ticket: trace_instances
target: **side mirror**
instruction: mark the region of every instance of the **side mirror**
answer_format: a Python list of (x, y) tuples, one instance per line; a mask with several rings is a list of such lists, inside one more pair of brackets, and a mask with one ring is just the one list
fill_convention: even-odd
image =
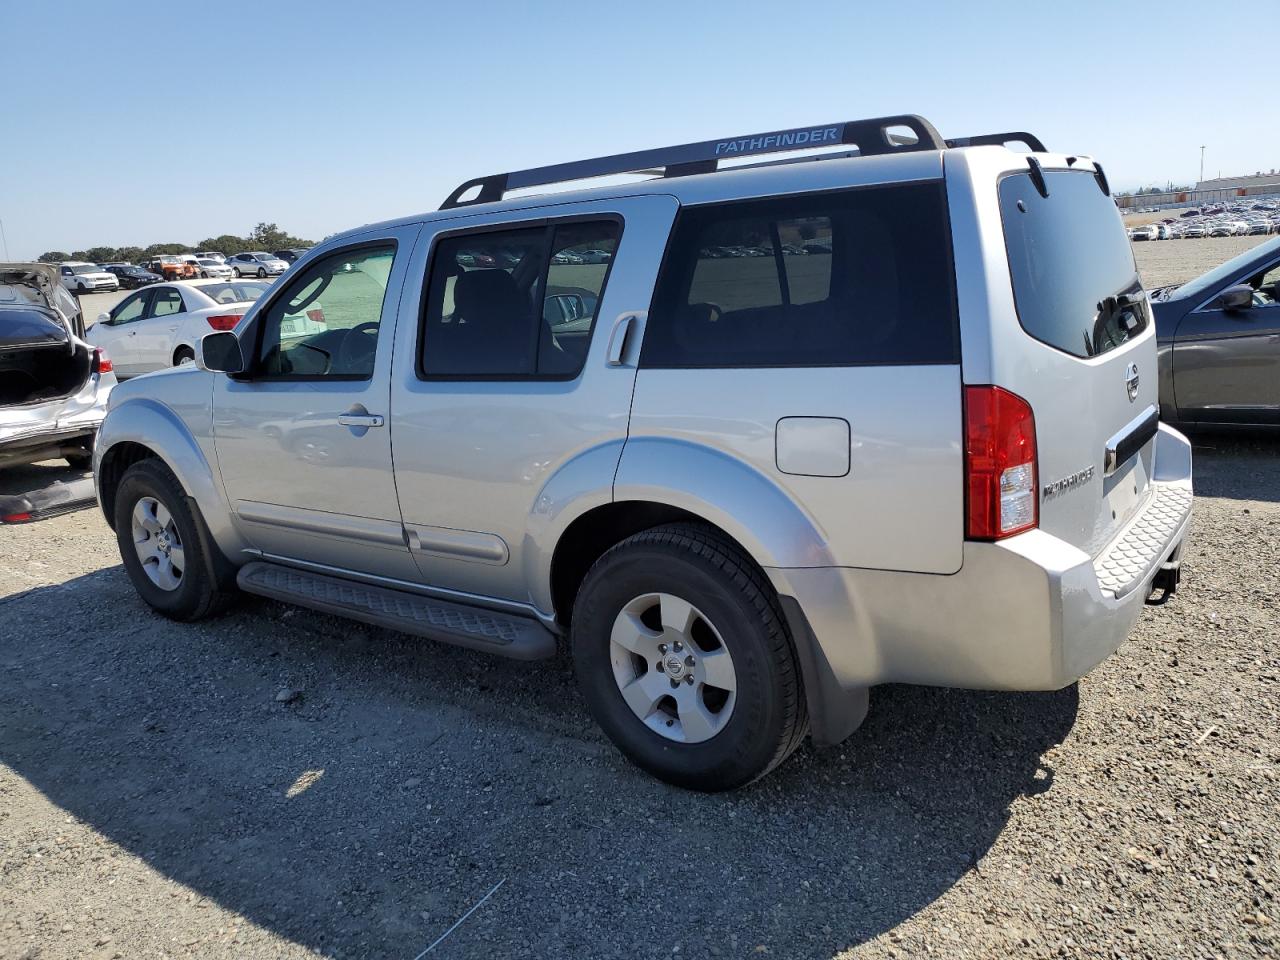
[(1250, 309), (1253, 304), (1254, 290), (1249, 284), (1237, 284), (1226, 289), (1219, 297), (1220, 307), (1225, 311), (1232, 312)]
[(547, 297), (544, 303), (544, 317), (549, 308), (556, 322), (561, 323), (583, 318), (588, 313), (585, 302), (579, 294), (560, 294)]
[(98, 315), (96, 322), (98, 324), (110, 325), (112, 322), (111, 313), (104, 311)]
[(198, 368), (202, 370), (225, 373), (233, 375), (244, 372), (245, 364), (239, 341), (234, 332), (226, 331), (206, 334), (197, 345), (195, 361)]

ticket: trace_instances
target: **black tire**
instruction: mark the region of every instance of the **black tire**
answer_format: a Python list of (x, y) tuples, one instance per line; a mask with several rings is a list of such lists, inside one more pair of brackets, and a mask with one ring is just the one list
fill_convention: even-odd
[[(145, 459), (130, 466), (120, 481), (113, 506), (116, 536), (123, 563), (136, 590), (146, 603), (164, 616), (181, 621), (195, 621), (220, 612), (234, 597), (233, 591), (223, 584), (226, 576), (218, 557), (214, 556), (210, 538), (201, 521), (193, 512), (179, 481), (164, 463), (157, 459)], [(165, 590), (154, 583), (143, 569), (132, 540), (132, 515), (137, 502), (144, 497), (154, 497), (170, 512), (180, 539), (186, 564), (179, 584), (174, 590)]]
[(194, 362), (195, 356), (193, 349), (184, 346), (177, 349), (174, 354), (173, 359), (173, 366), (178, 366), (185, 362)]
[(238, 267), (234, 267), (233, 270), (234, 277), (238, 279), (242, 277), (241, 271)]
[(257, 277), (260, 279), (265, 279), (267, 275), (266, 269), (260, 267), (257, 272)]
[[(764, 776), (789, 756), (809, 731), (799, 667), (776, 595), (761, 570), (741, 550), (709, 528), (693, 524), (671, 524), (640, 532), (612, 548), (594, 564), (584, 581), (574, 605), (572, 643), (576, 675), (592, 715), (621, 751), (639, 766), (660, 779), (682, 787), (704, 791), (731, 790)], [(615, 618), (632, 599), (651, 592), (672, 594), (694, 605), (715, 626), (731, 656), (738, 681), (733, 711), (723, 728), (708, 740), (694, 743), (675, 742), (651, 730), (625, 703), (612, 673), (610, 638)]]

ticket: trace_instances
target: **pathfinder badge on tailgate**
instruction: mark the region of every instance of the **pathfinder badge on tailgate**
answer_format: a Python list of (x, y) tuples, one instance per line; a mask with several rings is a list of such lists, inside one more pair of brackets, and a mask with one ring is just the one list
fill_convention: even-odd
[(1086, 483), (1094, 477), (1094, 467), (1090, 466), (1061, 479), (1043, 486), (1042, 491), (1042, 500), (1048, 500), (1060, 494), (1073, 489)]

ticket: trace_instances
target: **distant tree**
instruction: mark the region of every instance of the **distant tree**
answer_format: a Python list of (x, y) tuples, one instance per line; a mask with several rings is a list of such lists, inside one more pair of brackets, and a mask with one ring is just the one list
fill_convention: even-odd
[(198, 243), (198, 249), (216, 251), (228, 255), (245, 252), (251, 249), (248, 239), (234, 235), (226, 234), (206, 239)]
[(260, 249), (270, 251), (294, 247), (311, 246), (312, 242), (295, 237), (282, 230), (275, 223), (259, 222), (247, 238), (254, 249)]
[(95, 263), (110, 262), (117, 260), (118, 256), (116, 248), (103, 246), (96, 246), (87, 250), (85, 259)]
[(296, 237), (281, 229), (274, 223), (260, 222), (247, 237), (226, 234), (202, 240), (197, 246), (180, 243), (157, 243), (146, 247), (128, 246), (122, 247), (98, 246), (69, 253), (62, 251), (49, 251), (41, 255), (40, 261), (54, 263), (69, 260), (84, 260), (95, 262), (123, 261), (136, 263), (161, 255), (193, 253), (197, 250), (215, 250), (228, 255), (255, 250), (271, 251), (295, 247), (310, 247), (314, 242)]
[(144, 256), (151, 257), (163, 255), (170, 255), (194, 252), (193, 248), (187, 245), (179, 243), (162, 243), (149, 245), (143, 252)]

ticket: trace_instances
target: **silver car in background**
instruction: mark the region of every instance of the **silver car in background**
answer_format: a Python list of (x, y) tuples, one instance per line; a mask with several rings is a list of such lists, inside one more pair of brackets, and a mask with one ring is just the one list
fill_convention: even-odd
[(0, 263), (0, 467), (62, 457), (74, 466), (89, 467), (94, 437), (106, 413), (108, 395), (117, 382), (107, 355), (85, 341), (80, 308), (76, 300), (62, 287), (57, 266), (37, 263)]
[(255, 277), (264, 278), (268, 276), (277, 276), (284, 273), (289, 267), (288, 263), (272, 254), (264, 252), (250, 252), (246, 253), (235, 254), (226, 261), (226, 265), (232, 269), (235, 277)]

